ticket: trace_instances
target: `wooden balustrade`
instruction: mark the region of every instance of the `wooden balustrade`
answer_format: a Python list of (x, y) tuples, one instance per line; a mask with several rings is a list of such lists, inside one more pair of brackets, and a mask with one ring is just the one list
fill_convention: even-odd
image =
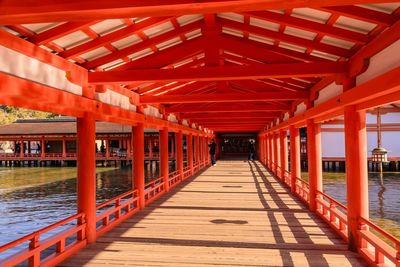
[(400, 240), (398, 239), (367, 219), (361, 218), (360, 223), (360, 228), (359, 232), (361, 237), (361, 242), (359, 250), (361, 255), (366, 259), (371, 266), (400, 266)]
[(159, 178), (152, 181), (146, 184), (145, 185), (145, 201), (146, 205), (149, 204), (161, 196), (161, 194), (165, 192), (163, 177), (159, 177)]
[(139, 211), (138, 198), (138, 190), (131, 190), (96, 206), (97, 213), (101, 213), (96, 217), (96, 229), (98, 237), (102, 235), (114, 227), (126, 218)]
[(176, 171), (169, 173), (169, 182), (168, 180), (169, 184), (170, 188), (171, 188), (177, 185), (181, 179), (179, 171), (180, 170), (176, 170)]
[(317, 206), (316, 212), (346, 241), (348, 240), (347, 226), (347, 208), (342, 204), (328, 195), (322, 192), (317, 191), (317, 196), (316, 200)]

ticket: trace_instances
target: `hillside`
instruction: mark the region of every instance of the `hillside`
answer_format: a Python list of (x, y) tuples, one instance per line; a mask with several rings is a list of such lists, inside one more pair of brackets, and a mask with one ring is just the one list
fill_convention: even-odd
[(9, 124), (14, 122), (18, 119), (33, 119), (37, 118), (39, 119), (56, 117), (59, 116), (55, 114), (38, 111), (31, 110), (19, 108), (0, 105), (0, 125)]

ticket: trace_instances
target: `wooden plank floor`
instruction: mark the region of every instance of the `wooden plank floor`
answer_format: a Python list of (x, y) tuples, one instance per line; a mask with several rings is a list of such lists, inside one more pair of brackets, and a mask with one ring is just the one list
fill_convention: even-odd
[(288, 190), (267, 173), (264, 167), (259, 162), (235, 161), (219, 161), (217, 165), (210, 168), (197, 177), (188, 180), (139, 213), (99, 239), (97, 243), (89, 246), (60, 265), (63, 266), (215, 266), (366, 266), (357, 254), (348, 251), (344, 242), (320, 219), (316, 215), (309, 213), (303, 204), (288, 193)]

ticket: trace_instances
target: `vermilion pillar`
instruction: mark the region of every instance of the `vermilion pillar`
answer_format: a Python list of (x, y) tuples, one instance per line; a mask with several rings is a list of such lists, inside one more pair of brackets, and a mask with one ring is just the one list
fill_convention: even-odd
[(279, 133), (275, 133), (273, 134), (274, 144), (274, 161), (275, 159), (274, 172), (277, 176), (278, 174), (278, 166), (281, 167), (280, 158), (280, 146), (279, 137)]
[(365, 111), (356, 111), (354, 106), (345, 107), (344, 113), (345, 129), (346, 176), (347, 196), (348, 235), (349, 241), (349, 249), (355, 252), (359, 246), (360, 248), (360, 237), (358, 233), (360, 226), (359, 221), (360, 217), (369, 219), (368, 183), (367, 158), (366, 122)]
[(132, 187), (138, 191), (139, 205), (140, 209), (145, 207), (144, 184), (145, 186), (144, 163), (144, 127), (143, 123), (139, 123), (134, 127), (132, 127), (132, 141), (131, 141), (133, 149), (133, 176)]
[(316, 202), (317, 190), (322, 192), (322, 170), (321, 147), (321, 140), (320, 125), (313, 122), (313, 120), (307, 120), (307, 147), (308, 161), (309, 183), (309, 207), (311, 211), (316, 211)]
[(24, 151), (25, 149), (24, 140), (21, 139), (20, 144), (20, 158), (24, 158)]
[(190, 172), (192, 176), (194, 172), (193, 167), (193, 136), (190, 132), (187, 136), (187, 152), (188, 164), (190, 171)]
[(62, 157), (65, 158), (66, 156), (66, 141), (63, 137), (62, 142)]
[(195, 158), (196, 164), (199, 164), (200, 160), (200, 141), (199, 143), (200, 139), (198, 135), (194, 137), (195, 145)]
[(267, 149), (266, 154), (267, 152), (266, 158), (267, 156), (267, 167), (270, 167), (271, 160), (271, 156), (270, 154), (271, 150), (270, 145), (270, 139), (268, 133), (266, 136), (266, 143), (267, 143), (266, 145)]
[(45, 158), (45, 147), (46, 149), (45, 145), (45, 142), (44, 137), (42, 137), (41, 142), (41, 157), (42, 159)]
[(267, 138), (264, 134), (263, 139), (263, 144), (262, 148), (263, 154), (263, 161), (264, 165), (267, 165)]
[(285, 171), (288, 171), (288, 155), (287, 136), (287, 132), (286, 130), (282, 130), (279, 132), (280, 138), (280, 153), (281, 173), (281, 178), (284, 179)]
[(93, 114), (85, 113), (82, 118), (77, 118), (77, 195), (78, 213), (84, 213), (86, 220), (86, 236), (88, 243), (94, 243), (96, 240), (96, 169), (95, 162), (96, 164), (95, 154), (95, 120)]
[(183, 135), (182, 131), (178, 131), (180, 132), (176, 133), (176, 150), (177, 170), (179, 171), (180, 179), (183, 179)]
[(291, 180), (291, 191), (294, 192), (296, 191), (296, 179), (297, 177), (301, 178), (301, 173), (300, 152), (300, 138), (299, 129), (294, 127), (295, 126), (290, 126), (290, 158)]
[(163, 177), (165, 191), (169, 191), (169, 168), (168, 164), (169, 160), (168, 155), (168, 129), (169, 128), (165, 127), (160, 131), (160, 166), (161, 174)]

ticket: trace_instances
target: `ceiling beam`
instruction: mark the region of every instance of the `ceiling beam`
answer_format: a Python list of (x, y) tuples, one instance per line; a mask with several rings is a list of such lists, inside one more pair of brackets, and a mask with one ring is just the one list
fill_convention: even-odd
[(135, 70), (117, 71), (97, 72), (89, 73), (88, 79), (89, 83), (96, 84), (104, 84), (123, 83), (140, 81), (143, 82), (171, 82), (175, 81), (179, 82), (190, 81), (206, 81), (229, 80), (263, 79), (272, 78), (307, 77), (321, 77), (333, 75), (343, 74), (347, 72), (348, 66), (346, 62), (328, 62), (326, 63), (304, 63), (282, 64), (270, 64), (263, 66), (259, 65), (255, 66), (231, 66), (209, 67), (199, 68), (195, 70), (191, 69), (157, 69)]
[(362, 4), (373, 3), (383, 3), (388, 0), (306, 0), (296, 1), (274, 0), (219, 0), (203, 0), (199, 1), (189, 0), (175, 0), (171, 1), (153, 0), (120, 0), (116, 1), (102, 0), (88, 0), (84, 1), (78, 0), (61, 1), (57, 0), (43, 0), (37, 5), (32, 5), (32, 0), (2, 0), (0, 6), (0, 24), (6, 25), (32, 23), (71, 21), (139, 17), (151, 17), (171, 15), (197, 14), (201, 13), (206, 14), (222, 12), (236, 12), (256, 10), (279, 9), (289, 9), (299, 7), (313, 7)]
[(321, 33), (337, 38), (353, 42), (364, 44), (370, 41), (370, 36), (356, 32), (344, 29), (339, 28), (334, 26), (320, 23), (285, 15), (269, 11), (256, 11), (252, 12), (244, 13), (250, 16), (266, 21), (270, 21), (276, 23), (282, 24), (304, 30), (308, 31), (312, 31), (317, 33)]
[(335, 46), (327, 44), (315, 42), (314, 41), (274, 31), (250, 25), (246, 25), (242, 23), (226, 19), (220, 18), (218, 19), (223, 22), (223, 26), (234, 29), (249, 33), (255, 34), (263, 37), (280, 41), (292, 44), (306, 48), (314, 49), (320, 51), (342, 57), (349, 58), (353, 53), (348, 49), (342, 48)]
[[(201, 26), (202, 22), (198, 20), (198, 22), (191, 23), (178, 28), (148, 39), (144, 40), (143, 41), (121, 49), (104, 56), (100, 57), (88, 62), (81, 65), (88, 69), (92, 69), (113, 61), (126, 57), (130, 55), (141, 51), (155, 45), (165, 42), (178, 36), (193, 31), (197, 29)], [(178, 45), (171, 48), (163, 50), (151, 55), (164, 56), (178, 47), (182, 46)], [(131, 63), (126, 64), (127, 66), (123, 65), (125, 69), (132, 68), (136, 68), (134, 62), (140, 61), (140, 62), (148, 60), (139, 59), (141, 60), (136, 60)], [(182, 45), (186, 45), (195, 40), (191, 40), (189, 41), (185, 41)], [(148, 56), (144, 58), (151, 57)]]
[(251, 104), (247, 105), (223, 105), (219, 104), (217, 105), (211, 105), (207, 106), (201, 105), (178, 105), (170, 107), (166, 107), (165, 110), (170, 113), (197, 113), (212, 112), (216, 113), (236, 112), (254, 112), (277, 111), (291, 111), (291, 105), (287, 104), (271, 104), (255, 105)]
[(252, 118), (260, 118), (264, 119), (275, 118), (279, 117), (282, 114), (279, 112), (256, 112), (232, 113), (227, 112), (225, 113), (221, 112), (219, 113), (195, 113), (185, 114), (184, 118), (194, 120), (205, 120), (203, 119), (210, 120), (215, 120), (229, 118), (243, 119)]
[(197, 103), (220, 102), (242, 102), (265, 101), (271, 101), (294, 100), (304, 99), (308, 98), (308, 92), (267, 92), (265, 93), (242, 93), (220, 94), (200, 94), (178, 95), (142, 96), (140, 98), (140, 102), (146, 104), (159, 103), (163, 104), (168, 103)]
[(96, 49), (105, 45), (124, 38), (142, 31), (148, 28), (152, 27), (170, 20), (170, 18), (163, 17), (159, 18), (150, 18), (141, 22), (128, 26), (108, 34), (104, 35), (92, 40), (59, 53), (59, 56), (69, 59), (80, 55), (92, 50)]

